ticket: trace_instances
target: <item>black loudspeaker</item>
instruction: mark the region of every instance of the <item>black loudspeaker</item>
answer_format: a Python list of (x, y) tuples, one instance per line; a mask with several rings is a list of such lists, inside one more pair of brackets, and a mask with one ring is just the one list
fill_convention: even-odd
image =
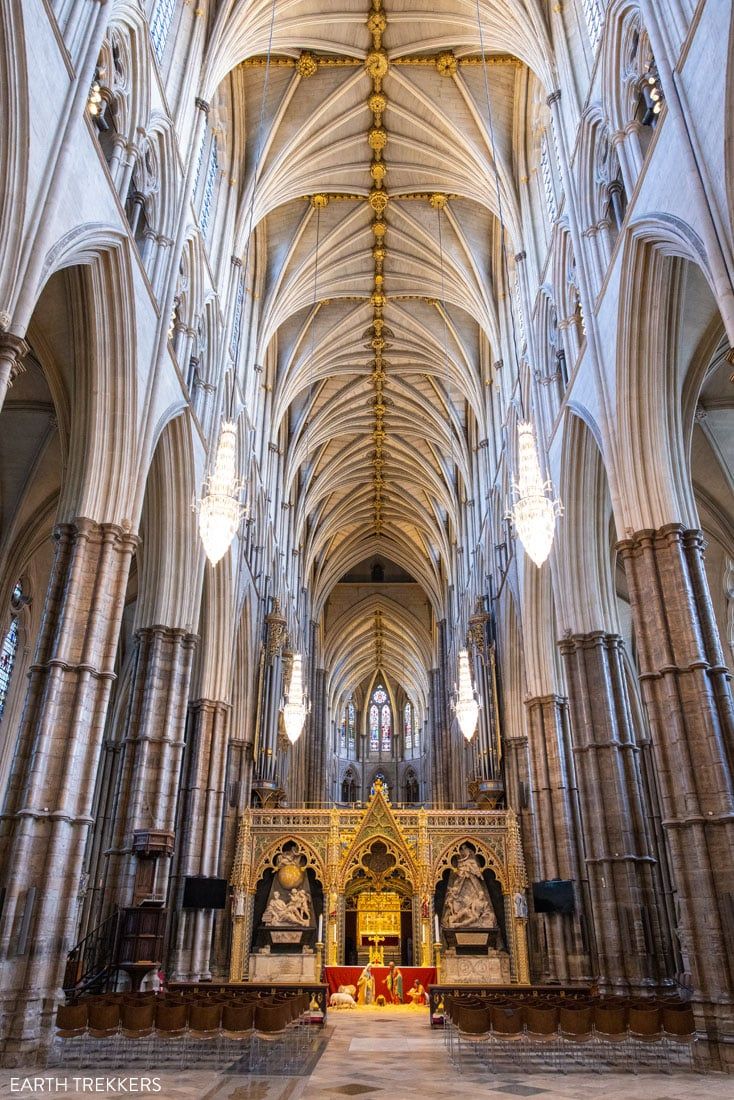
[(564, 914), (573, 914), (575, 907), (575, 903), (573, 887), (573, 882), (569, 880), (549, 880), (533, 883), (533, 896), (535, 913)]
[(199, 876), (187, 876), (185, 880), (182, 908), (187, 909), (225, 909), (227, 898), (228, 879)]

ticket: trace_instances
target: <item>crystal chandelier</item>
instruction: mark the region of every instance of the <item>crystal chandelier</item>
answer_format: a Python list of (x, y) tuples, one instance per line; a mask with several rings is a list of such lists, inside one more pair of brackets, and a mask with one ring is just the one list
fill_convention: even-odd
[(295, 652), (292, 658), (292, 666), (288, 693), (282, 707), (283, 720), (287, 737), (292, 745), (296, 742), (302, 733), (306, 717), (310, 709), (307, 697), (303, 687), (302, 656), (300, 652)]
[(480, 704), (478, 697), (472, 686), (468, 652), (465, 648), (459, 651), (459, 680), (458, 687), (455, 686), (456, 697), (453, 706), (457, 721), (463, 734), (467, 741), (471, 740), (475, 732), (477, 724)]
[(234, 421), (223, 421), (213, 473), (205, 480), (204, 493), (198, 505), (200, 535), (208, 558), (212, 565), (216, 565), (227, 551), (236, 533), (245, 509), (240, 501), (243, 484), (236, 476), (237, 428)]
[(544, 481), (541, 473), (533, 424), (529, 421), (518, 421), (518, 476), (512, 487), (513, 500), (509, 513), (525, 550), (538, 567), (544, 563), (550, 552), (553, 541), (556, 517), (562, 514), (562, 503), (552, 496), (553, 489), (550, 480)]

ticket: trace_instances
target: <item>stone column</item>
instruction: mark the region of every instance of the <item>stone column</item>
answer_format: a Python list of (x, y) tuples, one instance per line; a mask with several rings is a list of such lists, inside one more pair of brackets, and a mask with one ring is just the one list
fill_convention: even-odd
[(548, 977), (561, 981), (588, 977), (590, 970), (588, 952), (583, 943), (580, 920), (584, 905), (574, 804), (575, 799), (574, 778), (568, 762), (566, 700), (554, 694), (525, 699), (528, 715), (529, 753), (534, 809), (537, 862), (536, 873), (543, 879), (573, 880), (576, 894), (576, 913), (572, 918), (561, 914), (548, 914), (544, 919), (548, 941), (547, 950)]
[(635, 736), (622, 661), (623, 641), (618, 635), (598, 631), (587, 634), (570, 635), (559, 644), (567, 672), (573, 749), (582, 816), (586, 864), (597, 950), (598, 977), (601, 986), (627, 991), (656, 984), (669, 976), (670, 953), (664, 951), (657, 897), (659, 882), (644, 798), (639, 749)]
[(220, 840), (224, 811), (227, 762), (227, 741), (231, 708), (226, 702), (201, 699), (189, 704), (179, 823), (179, 841), (175, 884), (171, 894), (178, 918), (176, 951), (172, 971), (179, 980), (208, 980), (211, 976), (212, 931), (215, 918), (225, 920), (224, 913), (217, 914), (212, 910), (183, 911), (181, 907), (185, 878), (194, 875), (217, 876), (220, 872)]
[(626, 571), (634, 623), (641, 688), (651, 727), (651, 738), (676, 902), (678, 935), (682, 956), (711, 1037), (722, 1031), (731, 1035), (734, 995), (734, 799), (732, 760), (734, 753), (734, 715), (729, 677), (723, 658), (704, 567), (703, 532), (672, 523), (657, 530), (644, 530), (619, 543), (618, 549)]
[(25, 369), (22, 362), (29, 349), (25, 340), (9, 332), (0, 332), (0, 411), (2, 410), (7, 393), (16, 376)]
[(174, 839), (190, 677), (196, 637), (182, 629), (157, 625), (138, 630), (130, 706), (123, 739), (121, 768), (112, 844), (109, 856), (106, 893), (108, 898), (121, 905), (136, 905), (147, 897), (166, 898)]
[(282, 686), (282, 651), (287, 639), (286, 621), (281, 612), (279, 599), (273, 598), (272, 610), (265, 618), (265, 647), (260, 688), (258, 746), (256, 765), (256, 777), (253, 787), (262, 805), (276, 803), (282, 795), (277, 776), (277, 750), (280, 706)]
[(432, 796), (431, 800), (439, 809), (447, 802), (447, 774), (445, 757), (446, 753), (446, 731), (444, 727), (443, 717), (445, 713), (440, 672), (437, 668), (430, 671), (431, 693), (431, 765), (431, 776)]
[(79, 881), (91, 818), (94, 789), (130, 563), (137, 539), (117, 526), (79, 519), (54, 529), (55, 553), (21, 724), (0, 835), (0, 863), (5, 899), (0, 926), (0, 962), (3, 968), (2, 1019), (5, 1064), (19, 1064), (35, 1048), (49, 1026), (66, 954), (75, 941)]

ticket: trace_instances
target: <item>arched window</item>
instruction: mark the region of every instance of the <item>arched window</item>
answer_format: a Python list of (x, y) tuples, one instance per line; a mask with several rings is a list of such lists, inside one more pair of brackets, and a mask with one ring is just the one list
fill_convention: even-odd
[(379, 684), (372, 692), (368, 714), (369, 724), (369, 752), (377, 752), (390, 753), (392, 745), (392, 712), (387, 691), (383, 685)]
[(413, 744), (413, 721), (412, 704), (409, 702), (405, 704), (404, 713), (404, 747), (407, 752), (412, 750)]
[(156, 0), (150, 26), (151, 39), (155, 55), (159, 65), (162, 63), (176, 5), (176, 0)]
[(342, 783), (341, 794), (341, 798), (342, 802), (354, 803), (357, 798), (357, 789), (356, 778), (351, 769), (346, 772)]
[(557, 217), (557, 204), (553, 171), (551, 163), (547, 132), (541, 136), (540, 151), (540, 164), (547, 211), (549, 221), (554, 222)]
[(604, 21), (604, 11), (605, 5), (604, 0), (582, 0), (582, 4), (592, 50), (595, 51), (601, 39)]
[(411, 770), (406, 773), (405, 782), (405, 803), (414, 804), (420, 801), (418, 778), (414, 772)]
[(346, 755), (354, 752), (356, 744), (356, 709), (354, 704), (351, 700), (345, 707), (342, 714), (342, 720), (339, 729), (339, 749), (341, 754)]
[[(2, 718), (18, 648), (19, 636), (19, 620), (18, 615), (14, 613), (11, 617), (10, 624), (2, 643), (0, 650), (0, 721)], [(12, 608), (18, 607), (23, 595), (22, 586), (19, 581), (15, 586), (12, 596)]]

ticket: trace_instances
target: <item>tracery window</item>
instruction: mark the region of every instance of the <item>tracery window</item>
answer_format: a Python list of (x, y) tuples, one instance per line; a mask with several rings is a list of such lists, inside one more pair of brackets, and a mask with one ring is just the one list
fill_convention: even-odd
[(151, 38), (156, 58), (160, 66), (162, 62), (177, 0), (156, 0), (150, 27)]
[(377, 752), (390, 753), (392, 745), (392, 711), (386, 689), (380, 683), (371, 694), (368, 716), (369, 736), (369, 752)]
[(548, 216), (550, 221), (553, 222), (557, 219), (557, 209), (555, 189), (549, 151), (547, 134), (545, 132), (542, 136), (540, 146), (540, 164)]
[(412, 750), (413, 742), (413, 725), (412, 704), (409, 702), (405, 704), (404, 713), (404, 747), (406, 751)]
[(601, 39), (604, 21), (604, 0), (582, 0), (582, 4), (592, 50), (595, 51)]
[(200, 224), (203, 235), (207, 232), (212, 212), (214, 191), (218, 166), (218, 154), (216, 138), (212, 138), (209, 154), (209, 158), (204, 186), (200, 216)]
[[(17, 614), (13, 614), (7, 631), (4, 637), (0, 651), (0, 721), (2, 717), (8, 693), (19, 642), (19, 618)], [(19, 581), (15, 586), (12, 596), (12, 605), (17, 607), (23, 597), (22, 586)]]
[(356, 710), (353, 702), (349, 701), (345, 707), (342, 715), (342, 719), (339, 730), (339, 742), (340, 752), (343, 756), (354, 751), (356, 742)]

